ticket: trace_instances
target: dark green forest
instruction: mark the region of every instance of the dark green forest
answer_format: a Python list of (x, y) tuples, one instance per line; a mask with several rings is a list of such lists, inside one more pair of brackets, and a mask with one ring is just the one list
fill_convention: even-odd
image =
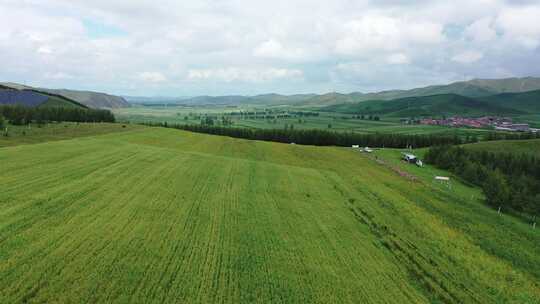
[(54, 121), (59, 122), (65, 121), (70, 122), (114, 122), (116, 117), (108, 110), (81, 108), (55, 107), (28, 107), (20, 105), (0, 105), (0, 116), (2, 116), (12, 124), (17, 125), (27, 124), (32, 122), (41, 123), (50, 122)]
[(401, 148), (414, 147), (416, 148), (447, 144), (459, 144), (464, 143), (463, 139), (457, 136), (425, 135), (413, 135), (382, 133), (364, 134), (349, 132), (339, 132), (317, 129), (259, 129), (241, 128), (223, 127), (205, 124), (196, 125), (182, 124), (170, 124), (166, 123), (147, 123), (144, 125), (166, 127), (190, 131), (200, 133), (228, 136), (238, 138), (296, 144), (322, 146), (340, 146), (349, 147), (353, 145), (376, 147)]
[(496, 153), (485, 151), (473, 151), (457, 146), (437, 146), (429, 149), (425, 156), (425, 161), (442, 169), (448, 170), (470, 183), (481, 187), (486, 197), (487, 204), (495, 208), (514, 213), (524, 213), (536, 216), (540, 216), (540, 159), (532, 155), (509, 153)]

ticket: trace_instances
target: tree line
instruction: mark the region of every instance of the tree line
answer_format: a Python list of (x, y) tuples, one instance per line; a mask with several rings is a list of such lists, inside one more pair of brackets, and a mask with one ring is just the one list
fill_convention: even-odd
[(425, 161), (442, 169), (450, 171), (470, 183), (481, 187), (486, 197), (487, 204), (493, 207), (512, 212), (532, 214), (536, 216), (540, 215), (540, 158), (526, 154), (496, 153), (485, 151), (473, 151), (457, 146), (440, 146), (430, 148), (425, 157)]
[(350, 132), (340, 132), (317, 129), (261, 129), (239, 128), (224, 127), (205, 124), (198, 125), (194, 124), (171, 124), (165, 123), (145, 123), (145, 125), (154, 126), (159, 126), (184, 130), (200, 133), (228, 136), (238, 138), (286, 143), (293, 143), (306, 145), (327, 146), (342, 146), (349, 147), (353, 145), (376, 147), (401, 148), (414, 147), (414, 148), (427, 147), (435, 145), (442, 145), (459, 144), (463, 143), (462, 139), (458, 136), (424, 135), (413, 135), (382, 133), (363, 134)]
[(532, 133), (534, 132), (515, 132), (511, 133), (505, 132), (490, 132), (486, 135), (485, 139), (486, 141), (503, 140), (521, 140), (540, 139), (540, 132)]
[(60, 122), (64, 121), (77, 122), (115, 122), (115, 116), (108, 110), (82, 108), (56, 107), (27, 107), (19, 105), (0, 105), (0, 115), (6, 118), (11, 124), (18, 125), (22, 125), (30, 123), (30, 122), (43, 123), (54, 121)]

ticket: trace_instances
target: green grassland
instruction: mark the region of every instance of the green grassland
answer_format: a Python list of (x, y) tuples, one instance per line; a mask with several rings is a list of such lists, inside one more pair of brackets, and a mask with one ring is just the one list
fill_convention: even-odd
[(520, 111), (494, 104), (490, 102), (454, 94), (444, 94), (440, 95), (436, 95), (416, 97), (410, 97), (401, 99), (384, 101), (376, 100), (353, 103), (335, 105), (324, 108), (327, 111), (346, 113), (383, 115), (393, 117), (430, 117), (446, 115), (450, 116), (455, 115), (478, 116), (485, 115), (497, 115), (520, 114)]
[(517, 122), (525, 122), (537, 127), (540, 125), (540, 117), (537, 115), (540, 110), (540, 91), (528, 91), (530, 92), (510, 93), (506, 93), (481, 97), (469, 97), (453, 94), (438, 94), (434, 95), (410, 97), (391, 100), (372, 100), (360, 102), (346, 103), (331, 105), (323, 108), (320, 110), (330, 112), (350, 114), (379, 115), (384, 119), (395, 118), (428, 117), (433, 117), (440, 118), (444, 116), (448, 117), (453, 116), (476, 117), (488, 115), (512, 117)]
[[(429, 134), (451, 135), (456, 134), (463, 137), (475, 135), (480, 138), (486, 135), (491, 130), (483, 129), (459, 128), (451, 128), (442, 126), (420, 125), (406, 125), (401, 123), (399, 119), (393, 118), (385, 118), (379, 121), (353, 118), (353, 115), (325, 112), (321, 112), (319, 116), (280, 118), (275, 120), (257, 119), (242, 119), (237, 116), (232, 116), (233, 127), (280, 129), (293, 125), (295, 129), (321, 129), (346, 132), (371, 133)], [(114, 109), (113, 112), (119, 121), (140, 122), (162, 122), (181, 124), (199, 124), (201, 120), (197, 116), (206, 114), (220, 116), (224, 113), (235, 112), (243, 110), (253, 111), (257, 108), (240, 107), (236, 108), (215, 106), (211, 107), (167, 107), (136, 106), (129, 108)]]
[(498, 153), (509, 153), (524, 154), (528, 154), (540, 157), (540, 140), (536, 139), (537, 140), (515, 140), (501, 141), (483, 142), (472, 144), (463, 145), (468, 149), (480, 151), (486, 151)]
[(540, 113), (540, 89), (535, 91), (531, 91), (518, 93), (505, 93), (492, 96), (479, 98), (481, 100), (485, 101), (490, 104), (501, 107), (509, 107), (516, 110), (526, 113)]
[(41, 107), (58, 107), (77, 108), (81, 108), (81, 105), (77, 103), (68, 101), (64, 98), (61, 98), (57, 96), (51, 95), (46, 102), (43, 103), (38, 106)]
[[(0, 148), (0, 186), (0, 303), (128, 303), (463, 303), (540, 303), (540, 231), (512, 217), (499, 215), (482, 204), (480, 190), (455, 182), (450, 189), (431, 181), (436, 169), (411, 167), (400, 162), (398, 150), (379, 150), (373, 155), (364, 155), (353, 149), (280, 144), (198, 134), (170, 129), (140, 127), (135, 129), (96, 136)], [(378, 155), (386, 163), (382, 164), (371, 158)], [(409, 171), (407, 176), (396, 172)]]
[(1, 129), (0, 136), (0, 147), (21, 145), (22, 144), (32, 144), (50, 141), (63, 140), (86, 136), (90, 136), (115, 132), (126, 131), (141, 128), (141, 126), (128, 124), (98, 123), (76, 123), (65, 122), (61, 123), (50, 123), (42, 125), (33, 124), (22, 126), (7, 125), (8, 136), (5, 136), (5, 131)]

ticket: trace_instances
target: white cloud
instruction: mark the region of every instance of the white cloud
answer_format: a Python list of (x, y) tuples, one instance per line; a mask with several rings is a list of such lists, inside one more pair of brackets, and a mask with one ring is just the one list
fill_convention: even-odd
[(392, 17), (377, 14), (375, 15), (367, 15), (359, 19), (350, 21), (345, 24), (343, 30), (343, 37), (337, 40), (336, 45), (337, 52), (342, 54), (353, 55), (360, 53), (386, 51), (392, 51), (406, 47), (428, 45), (434, 45), (443, 41), (442, 25), (432, 22), (415, 21)]
[(140, 80), (152, 83), (158, 83), (167, 81), (167, 79), (162, 73), (158, 72), (141, 72), (143, 73), (139, 73), (138, 77)]
[(392, 64), (406, 64), (410, 63), (410, 59), (405, 54), (401, 53), (394, 53), (396, 54), (391, 54), (391, 55), (387, 57), (387, 63)]
[(521, 6), (513, 8), (510, 8), (502, 12), (498, 17), (496, 23), (499, 28), (503, 31), (505, 36), (509, 39), (512, 39), (516, 41), (526, 48), (533, 49), (537, 48), (540, 44), (540, 24), (539, 20), (540, 12), (540, 5), (535, 6)]
[(303, 72), (297, 69), (269, 68), (257, 69), (233, 67), (226, 67), (228, 68), (208, 69), (193, 69), (188, 71), (187, 79), (194, 81), (201, 81), (208, 80), (228, 82), (233, 82), (237, 81), (246, 82), (265, 82), (280, 79), (301, 79), (303, 76)]
[(43, 54), (51, 54), (53, 53), (51, 48), (47, 46), (42, 46), (37, 49), (37, 51), (38, 53)]
[(489, 18), (484, 18), (477, 20), (467, 27), (465, 31), (465, 35), (470, 39), (477, 42), (486, 42), (491, 41), (496, 38), (496, 32), (492, 25), (492, 20)]
[[(461, 0), (449, 1), (438, 0), (406, 1), (294, 0), (254, 1), (226, 0), (177, 1), (165, 0), (156, 5), (155, 1), (105, 0), (62, 0), (32, 1), (0, 0), (0, 56), (2, 60), (1, 79), (64, 87), (104, 90), (119, 94), (128, 94), (134, 82), (142, 94), (190, 94), (216, 88), (216, 81), (223, 83), (222, 92), (264, 92), (288, 87), (303, 91), (321, 92), (333, 86), (333, 75), (344, 71), (334, 68), (341, 63), (360, 62), (365, 74), (347, 73), (348, 77), (339, 77), (339, 88), (349, 91), (388, 87), (391, 78), (387, 73), (400, 69), (401, 75), (393, 80), (404, 79), (405, 72), (410, 73), (406, 83), (412, 86), (435, 80), (442, 82), (454, 80), (453, 75), (470, 75), (474, 77), (488, 77), (499, 75), (498, 69), (515, 76), (540, 75), (540, 21), (540, 3), (533, 1), (484, 0), (480, 1)], [(116, 35), (89, 35), (97, 30), (88, 27), (104, 24), (101, 30), (118, 29)], [(59, 71), (71, 77), (59, 77)]]
[(469, 51), (465, 51), (458, 54), (452, 57), (452, 61), (453, 61), (464, 64), (468, 64), (473, 63), (483, 58), (483, 53), (482, 53), (478, 51), (471, 50)]
[(351, 61), (337, 64), (332, 70), (332, 81), (337, 84), (353, 82), (356, 86), (365, 88), (366, 91), (370, 91), (399, 89), (403, 89), (412, 87), (443, 83), (450, 79), (454, 80), (457, 78), (451, 73), (443, 73), (434, 70), (430, 67), (426, 68), (422, 68), (409, 64), (394, 65), (380, 62), (368, 61)]
[(279, 42), (273, 39), (271, 39), (262, 43), (255, 48), (253, 54), (257, 57), (269, 58), (284, 59), (301, 59), (306, 56), (305, 52), (299, 48), (286, 48)]
[(45, 78), (53, 80), (59, 80), (72, 79), (73, 77), (73, 76), (62, 72), (58, 72), (50, 73), (48, 72), (44, 74)]

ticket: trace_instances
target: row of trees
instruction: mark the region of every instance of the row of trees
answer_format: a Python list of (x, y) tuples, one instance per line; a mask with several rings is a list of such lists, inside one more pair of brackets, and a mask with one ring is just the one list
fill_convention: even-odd
[(280, 110), (270, 109), (266, 109), (261, 111), (239, 111), (229, 112), (223, 113), (223, 115), (232, 116), (255, 116), (262, 117), (271, 116), (273, 117), (278, 115), (297, 116), (301, 117), (308, 116), (312, 116), (316, 117), (319, 116), (319, 112), (303, 111), (296, 111)]
[(197, 125), (191, 124), (146, 123), (146, 125), (153, 126), (160, 126), (185, 130), (201, 133), (229, 136), (231, 137), (258, 140), (321, 146), (346, 146), (357, 145), (375, 147), (404, 148), (411, 147), (427, 147), (435, 145), (454, 144), (460, 144), (464, 142), (457, 136), (423, 135), (385, 134), (379, 133), (367, 134), (363, 134), (348, 132), (338, 132), (326, 130), (316, 129), (303, 130), (290, 128), (282, 129), (260, 129), (238, 128), (224, 127), (205, 124)]
[(498, 140), (523, 140), (536, 139), (540, 139), (540, 132), (535, 133), (531, 132), (516, 132), (512, 133), (504, 132), (490, 132), (486, 135), (485, 140), (489, 141)]
[(0, 115), (6, 118), (11, 124), (18, 125), (23, 125), (32, 122), (43, 123), (52, 121), (91, 122), (115, 122), (115, 117), (109, 110), (88, 109), (84, 108), (48, 107), (27, 107), (19, 105), (0, 105)]
[(457, 146), (441, 146), (430, 148), (425, 157), (426, 162), (433, 164), (440, 168), (451, 171), (468, 182), (481, 187), (485, 194), (487, 203), (494, 208), (500, 208), (521, 213), (540, 215), (540, 158), (525, 154), (495, 153), (484, 151), (473, 151)]
[(360, 115), (353, 115), (352, 117), (353, 119), (368, 120), (372, 120), (379, 121), (380, 119), (380, 117), (375, 115), (366, 115), (362, 114)]

